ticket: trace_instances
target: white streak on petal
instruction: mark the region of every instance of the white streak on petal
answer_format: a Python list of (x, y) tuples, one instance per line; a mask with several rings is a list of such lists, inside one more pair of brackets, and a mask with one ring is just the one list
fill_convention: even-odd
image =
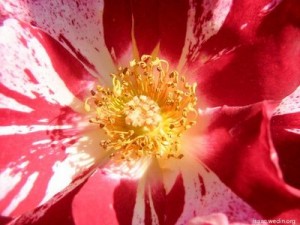
[[(0, 43), (1, 51), (0, 60), (6, 66), (0, 68), (0, 82), (9, 89), (35, 100), (37, 93), (51, 103), (55, 104), (59, 104), (63, 106), (70, 105), (75, 101), (79, 101), (74, 96), (68, 89), (65, 84), (52, 66), (52, 62), (43, 46), (36, 37), (33, 36), (30, 32), (26, 30), (14, 19), (8, 19), (4, 21), (5, 25), (0, 28)], [(10, 54), (5, 54), (5, 52), (10, 52)]]
[(29, 125), (12, 125), (10, 126), (0, 126), (0, 135), (6, 135), (21, 134), (25, 134), (42, 131), (50, 131), (60, 129), (69, 129), (73, 127), (70, 125)]
[(49, 119), (47, 118), (42, 119), (38, 120), (38, 122), (44, 123), (48, 123), (49, 121)]
[(278, 4), (282, 2), (282, 0), (273, 0), (271, 1), (266, 5), (263, 7), (260, 13), (260, 16), (264, 16), (272, 11)]
[(248, 23), (245, 23), (240, 26), (240, 30), (244, 30), (248, 25)]
[(11, 168), (7, 168), (5, 171), (0, 174), (0, 185), (1, 183), (0, 190), (0, 200), (4, 199), (7, 194), (20, 182), (22, 175), (22, 173), (21, 172), (14, 174), (12, 174), (12, 170)]
[[(211, 37), (217, 33), (223, 24), (230, 10), (232, 4), (232, 0), (204, 0), (202, 5), (204, 9), (202, 16), (199, 20), (195, 21), (196, 13), (196, 8), (194, 5), (194, 1), (190, 0), (189, 6), (191, 6), (188, 12), (188, 17), (185, 44), (183, 48), (180, 60), (178, 65), (178, 69), (180, 72), (187, 60), (187, 56), (189, 55), (193, 61), (197, 60), (199, 57), (199, 51), (203, 43)], [(208, 20), (205, 20), (209, 13), (212, 13), (212, 17)], [(201, 34), (197, 33), (201, 29)]]
[(0, 108), (13, 110), (21, 112), (29, 113), (33, 111), (33, 109), (25, 105), (23, 105), (15, 100), (15, 99), (8, 97), (0, 93)]
[(33, 187), (35, 182), (36, 181), (39, 174), (38, 172), (33, 172), (28, 178), (26, 182), (19, 192), (13, 199), (7, 208), (3, 211), (3, 215), (6, 216), (10, 215), (18, 206), (28, 195)]
[(151, 213), (151, 217), (152, 225), (159, 225), (159, 221), (158, 217), (156, 213), (156, 211), (154, 207), (152, 196), (150, 189), (148, 192), (148, 196), (150, 205)]
[(287, 131), (291, 133), (297, 134), (300, 135), (300, 128), (294, 128), (292, 129), (284, 129)]
[[(23, 162), (17, 166), (19, 169), (24, 169), (28, 166), (29, 162), (30, 161), (25, 161)], [(23, 159), (25, 157), (24, 155)], [(22, 160), (22, 157), (21, 158)]]
[(145, 186), (145, 180), (143, 179), (144, 180), (140, 180), (140, 182), (138, 182), (137, 194), (136, 197), (134, 211), (133, 215), (132, 222), (133, 225), (144, 224), (145, 212), (145, 200), (144, 196)]
[[(32, 143), (33, 146), (38, 145), (42, 145), (51, 143), (51, 139), (46, 139), (42, 140), (36, 141)], [(54, 142), (53, 144), (55, 144)]]
[(142, 158), (142, 159), (129, 163), (130, 162), (115, 163), (112, 161), (108, 162), (108, 164), (102, 170), (105, 174), (109, 176), (110, 178), (119, 180), (122, 179), (138, 179), (142, 177), (145, 173), (149, 166), (152, 161), (150, 158)]
[(300, 86), (298, 86), (298, 88), (292, 93), (288, 96), (283, 99), (275, 110), (274, 114), (272, 115), (282, 115), (286, 114), (299, 113), (300, 111)]
[(204, 38), (203, 37), (203, 42), (207, 40), (212, 36), (217, 33), (223, 24), (230, 10), (232, 4), (232, 0), (217, 0), (213, 1), (209, 0), (205, 0), (204, 3), (204, 8), (205, 10), (203, 14), (203, 17), (205, 17), (210, 13), (208, 12), (212, 11), (212, 19), (205, 21), (203, 25), (202, 26)]
[(200, 203), (199, 205), (202, 196), (200, 192), (201, 188), (200, 187), (200, 183), (198, 178), (197, 173), (193, 173), (192, 171), (182, 171), (183, 180), (185, 189), (185, 202), (183, 211), (182, 215), (183, 214), (177, 222), (178, 225), (181, 224), (186, 224), (188, 218), (192, 218), (195, 215), (199, 215), (201, 212)]
[(229, 48), (225, 48), (220, 51), (216, 54), (211, 57), (210, 60), (216, 60), (225, 55), (229, 54), (234, 51), (241, 46), (239, 45), (237, 45)]
[(52, 169), (54, 173), (49, 182), (47, 187), (46, 194), (40, 204), (40, 205), (45, 203), (46, 202), (57, 193), (59, 192), (68, 186), (72, 181), (73, 177), (76, 173), (75, 169), (71, 166), (70, 165), (68, 160), (64, 160), (66, 161), (58, 161), (53, 165)]

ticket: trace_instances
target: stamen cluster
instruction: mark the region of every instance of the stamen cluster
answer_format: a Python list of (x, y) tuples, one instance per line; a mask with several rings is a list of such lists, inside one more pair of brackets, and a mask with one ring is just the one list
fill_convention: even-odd
[(147, 96), (142, 95), (140, 96), (135, 96), (132, 100), (125, 104), (124, 111), (124, 112), (126, 116), (125, 120), (126, 124), (131, 125), (135, 127), (144, 127), (146, 128), (159, 125), (160, 121), (161, 121), (160, 110), (159, 106), (152, 100), (147, 97)]
[(86, 111), (92, 112), (90, 122), (98, 125), (105, 132), (106, 136), (100, 143), (100, 146), (108, 152), (110, 156), (118, 160), (135, 160), (143, 157), (152, 156), (158, 158), (182, 158), (183, 155), (180, 149), (180, 137), (184, 131), (190, 128), (196, 121), (197, 112), (195, 108), (197, 100), (196, 95), (196, 84), (190, 84), (185, 81), (185, 77), (179, 74), (175, 71), (169, 72), (169, 64), (164, 60), (145, 55), (138, 60), (131, 61), (129, 67), (119, 68), (116, 74), (111, 74), (112, 80), (112, 88), (105, 88), (99, 85), (95, 89), (91, 91), (91, 97), (87, 98), (85, 104)]

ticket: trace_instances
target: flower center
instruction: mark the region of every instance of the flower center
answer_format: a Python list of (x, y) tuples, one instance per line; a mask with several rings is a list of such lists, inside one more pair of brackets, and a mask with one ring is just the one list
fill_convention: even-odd
[(112, 88), (105, 88), (99, 85), (95, 89), (91, 91), (91, 97), (87, 98), (85, 104), (85, 110), (91, 113), (91, 117), (90, 122), (99, 125), (100, 129), (103, 129), (106, 135), (100, 143), (101, 147), (108, 152), (111, 157), (117, 160), (126, 160), (130, 161), (138, 159), (142, 157), (151, 156), (158, 158), (182, 158), (183, 156), (180, 146), (180, 138), (183, 132), (196, 123), (197, 110), (195, 109), (197, 100), (196, 95), (196, 84), (190, 84), (185, 81), (185, 77), (180, 75), (175, 71), (169, 72), (169, 66), (166, 61), (146, 55), (143, 55), (140, 60), (134, 60), (130, 62), (130, 66), (125, 68), (120, 68), (116, 74), (111, 74), (112, 80)]
[(147, 96), (142, 95), (140, 96), (135, 96), (132, 100), (125, 104), (124, 110), (124, 114), (126, 115), (125, 119), (125, 123), (128, 125), (134, 126), (135, 127), (139, 127), (152, 128), (158, 125), (162, 119), (160, 115), (160, 109), (158, 105), (154, 101), (147, 97)]

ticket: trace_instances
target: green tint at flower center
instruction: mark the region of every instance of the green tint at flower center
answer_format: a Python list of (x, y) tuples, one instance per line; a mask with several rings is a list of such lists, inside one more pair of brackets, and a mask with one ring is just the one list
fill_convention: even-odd
[(185, 81), (185, 77), (180, 75), (175, 71), (169, 72), (169, 66), (167, 61), (145, 55), (139, 60), (135, 60), (131, 61), (129, 67), (124, 68), (120, 68), (116, 74), (111, 74), (112, 80), (112, 88), (106, 88), (98, 85), (95, 90), (91, 90), (91, 96), (86, 99), (85, 106), (86, 111), (90, 112), (92, 116), (90, 122), (99, 126), (104, 131), (106, 135), (100, 143), (101, 148), (108, 152), (111, 157), (117, 160), (136, 160), (142, 157), (152, 156), (158, 158), (182, 158), (183, 156), (180, 146), (180, 138), (183, 132), (196, 123), (197, 112), (195, 108), (197, 100), (196, 95), (196, 84), (190, 84)]

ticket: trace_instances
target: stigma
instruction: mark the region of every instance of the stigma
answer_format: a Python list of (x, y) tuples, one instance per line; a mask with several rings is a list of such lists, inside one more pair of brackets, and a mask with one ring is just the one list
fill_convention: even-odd
[(182, 134), (196, 123), (197, 112), (196, 107), (197, 102), (196, 91), (196, 83), (190, 84), (186, 81), (185, 77), (176, 71), (169, 71), (169, 65), (167, 61), (147, 55), (143, 55), (140, 59), (131, 61), (128, 67), (120, 67), (116, 73), (111, 74), (112, 82), (111, 87), (105, 87), (98, 85), (91, 92), (91, 96), (86, 99), (85, 104), (85, 109), (90, 115), (90, 123), (98, 125), (99, 129), (103, 130), (105, 134), (100, 143), (100, 147), (106, 151), (110, 157), (118, 161), (128, 161), (137, 160), (144, 157), (153, 157), (161, 159), (175, 158), (180, 159), (184, 156), (183, 152), (180, 146)]

